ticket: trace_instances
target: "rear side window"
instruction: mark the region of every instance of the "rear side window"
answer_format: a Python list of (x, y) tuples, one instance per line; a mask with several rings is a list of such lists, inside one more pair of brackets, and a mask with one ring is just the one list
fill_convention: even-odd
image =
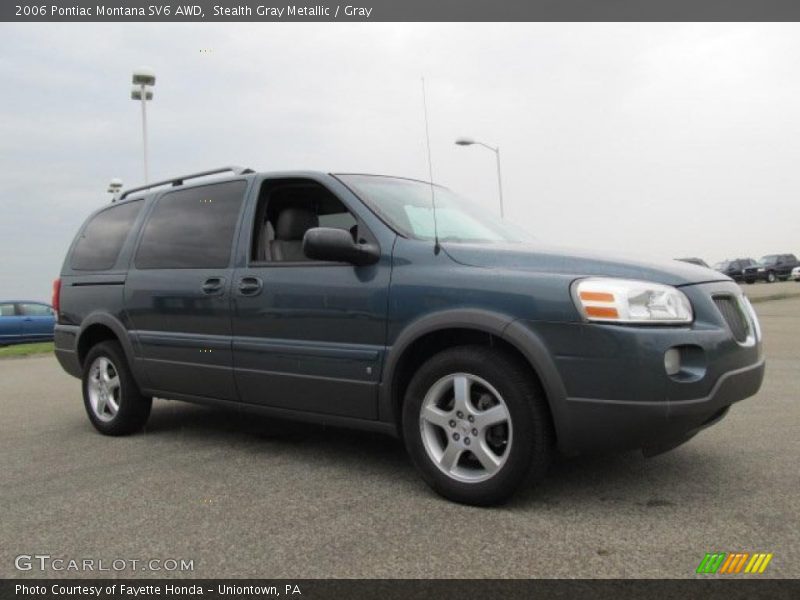
[(93, 217), (86, 226), (76, 244), (71, 257), (70, 264), (73, 270), (107, 270), (114, 266), (126, 238), (142, 206), (142, 202), (138, 200), (131, 202), (117, 205), (102, 211)]
[(5, 303), (0, 305), (0, 317), (15, 316), (15, 305), (12, 303)]
[(246, 186), (246, 181), (232, 181), (172, 192), (161, 197), (145, 225), (135, 260), (136, 267), (140, 269), (223, 268), (229, 264), (231, 249)]

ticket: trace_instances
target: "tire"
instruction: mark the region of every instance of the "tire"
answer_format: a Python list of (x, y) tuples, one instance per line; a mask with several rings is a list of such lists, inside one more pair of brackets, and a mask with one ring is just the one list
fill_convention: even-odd
[(768, 272), (766, 277), (766, 281), (769, 283), (773, 283), (777, 281), (777, 278), (774, 272)]
[[(461, 503), (483, 506), (502, 504), (526, 481), (536, 481), (543, 477), (551, 460), (554, 444), (554, 435), (548, 407), (543, 393), (527, 366), (508, 353), (481, 346), (460, 346), (439, 353), (423, 364), (413, 376), (404, 398), (402, 421), (404, 442), (413, 462), (428, 485), (445, 498)], [(500, 419), (492, 426), (490, 417)]]
[(145, 424), (151, 411), (152, 399), (144, 396), (140, 392), (128, 365), (123, 351), (118, 342), (107, 341), (98, 344), (91, 348), (84, 362), (82, 384), (84, 404), (88, 417), (96, 429), (102, 434), (114, 436), (127, 435), (141, 430)]

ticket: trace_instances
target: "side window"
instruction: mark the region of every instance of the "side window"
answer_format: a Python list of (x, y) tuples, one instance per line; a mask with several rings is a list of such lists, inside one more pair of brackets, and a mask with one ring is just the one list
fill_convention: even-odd
[(22, 315), (27, 316), (53, 316), (53, 311), (49, 306), (42, 304), (29, 303), (19, 304), (21, 311)]
[(15, 316), (15, 305), (12, 303), (4, 303), (0, 305), (0, 317), (4, 317)]
[(263, 184), (260, 192), (253, 233), (250, 260), (254, 262), (302, 262), (310, 260), (302, 252), (302, 243), (305, 233), (310, 229), (318, 227), (336, 228), (346, 230), (356, 239), (359, 235), (357, 219), (336, 196), (324, 187), (312, 181), (300, 180), (268, 180)]
[(353, 215), (345, 209), (343, 205), (339, 205), (341, 209), (341, 212), (319, 215), (319, 226), (322, 227), (344, 229), (350, 231), (357, 225), (357, 221)]
[(117, 205), (104, 210), (93, 217), (85, 227), (73, 250), (70, 262), (71, 268), (75, 270), (106, 270), (113, 267), (128, 234), (143, 204), (141, 200), (137, 200)]
[(167, 193), (159, 199), (145, 226), (135, 259), (135, 264), (138, 269), (224, 268), (229, 264), (233, 240), (247, 183), (241, 180), (208, 185)]

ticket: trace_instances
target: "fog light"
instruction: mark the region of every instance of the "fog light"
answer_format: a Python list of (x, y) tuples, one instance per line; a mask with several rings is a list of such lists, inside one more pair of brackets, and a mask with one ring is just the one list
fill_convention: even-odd
[(671, 376), (678, 374), (680, 372), (681, 368), (680, 351), (676, 348), (670, 348), (665, 353), (664, 358), (664, 362), (666, 373)]

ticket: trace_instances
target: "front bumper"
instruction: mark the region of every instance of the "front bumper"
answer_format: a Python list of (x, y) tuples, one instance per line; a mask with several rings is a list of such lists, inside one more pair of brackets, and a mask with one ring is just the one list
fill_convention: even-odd
[(584, 453), (591, 451), (641, 449), (648, 455), (654, 455), (678, 446), (706, 428), (716, 423), (725, 415), (732, 404), (755, 394), (760, 388), (765, 373), (765, 363), (763, 359), (759, 363), (734, 371), (728, 372), (719, 379), (709, 395), (700, 398), (674, 401), (622, 402), (594, 399), (567, 399), (567, 410), (570, 422), (570, 439), (565, 441), (571, 452)]
[[(755, 394), (761, 386), (765, 368), (760, 329), (754, 314), (743, 299), (741, 307), (751, 328), (746, 340), (738, 341), (714, 300), (717, 296), (741, 297), (741, 288), (731, 280), (680, 287), (692, 303), (695, 318), (691, 326), (680, 327), (632, 326), (584, 323), (527, 323), (542, 339), (554, 361), (563, 386), (563, 397), (550, 399), (555, 423), (559, 449), (568, 454), (640, 448), (651, 454), (676, 446), (723, 417), (732, 404)], [(682, 370), (676, 374), (667, 374), (664, 354), (673, 347), (681, 350)]]

